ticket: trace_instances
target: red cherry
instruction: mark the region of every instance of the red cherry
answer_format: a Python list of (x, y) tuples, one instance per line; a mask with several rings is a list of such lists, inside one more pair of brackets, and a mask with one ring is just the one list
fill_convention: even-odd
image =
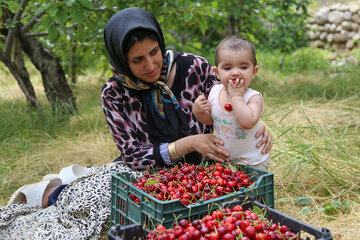
[(232, 110), (232, 108), (231, 104), (225, 104), (224, 107), (225, 110), (230, 111)]
[(219, 238), (222, 238), (227, 232), (228, 234), (228, 230), (223, 226), (220, 226), (216, 228), (217, 232), (219, 236)]
[(280, 232), (283, 233), (288, 232), (289, 231), (289, 227), (285, 225), (281, 225), (280, 228)]
[(189, 225), (189, 221), (185, 219), (181, 219), (178, 223), (178, 225), (182, 227), (184, 229), (188, 227)]
[(162, 225), (158, 225), (156, 228), (156, 229), (158, 232), (162, 232), (166, 230), (166, 228)]
[(236, 212), (242, 212), (243, 211), (243, 207), (240, 205), (236, 205), (233, 207), (233, 211)]
[(175, 226), (173, 230), (174, 230), (174, 233), (175, 237), (178, 237), (184, 233), (184, 229), (180, 226)]
[(250, 221), (246, 220), (241, 220), (240, 224), (240, 228), (244, 231), (245, 231), (246, 227), (250, 226)]
[(256, 236), (256, 240), (266, 240), (266, 235), (262, 233), (258, 233)]
[(256, 235), (256, 231), (255, 228), (254, 228), (250, 226), (246, 227), (244, 231), (246, 235), (247, 236), (251, 239), (255, 239)]

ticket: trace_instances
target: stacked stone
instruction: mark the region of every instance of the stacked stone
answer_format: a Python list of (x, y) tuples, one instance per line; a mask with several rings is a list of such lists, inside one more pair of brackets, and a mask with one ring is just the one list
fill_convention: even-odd
[(335, 4), (331, 6), (320, 9), (309, 22), (307, 34), (310, 41), (310, 47), (320, 48), (329, 47), (338, 50), (350, 50), (355, 47), (358, 47), (360, 42), (360, 0), (359, 4), (355, 4), (347, 6), (340, 4)]

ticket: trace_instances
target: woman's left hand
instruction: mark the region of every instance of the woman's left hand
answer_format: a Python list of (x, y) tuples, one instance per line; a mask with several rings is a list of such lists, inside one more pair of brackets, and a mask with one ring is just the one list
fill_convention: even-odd
[(262, 123), (261, 122), (260, 127), (255, 136), (256, 136), (256, 138), (259, 138), (261, 135), (262, 137), (259, 142), (258, 142), (256, 146), (259, 148), (263, 146), (263, 147), (261, 152), (264, 154), (268, 153), (271, 149), (273, 144), (272, 142), (272, 138), (270, 134), (266, 129), (264, 124)]

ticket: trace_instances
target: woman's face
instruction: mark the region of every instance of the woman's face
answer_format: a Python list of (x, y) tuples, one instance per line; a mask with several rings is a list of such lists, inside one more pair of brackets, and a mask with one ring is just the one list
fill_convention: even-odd
[(135, 43), (130, 49), (127, 55), (127, 58), (131, 72), (139, 79), (150, 83), (154, 82), (159, 79), (161, 71), (163, 61), (161, 49), (157, 41), (152, 40), (147, 38), (140, 42)]

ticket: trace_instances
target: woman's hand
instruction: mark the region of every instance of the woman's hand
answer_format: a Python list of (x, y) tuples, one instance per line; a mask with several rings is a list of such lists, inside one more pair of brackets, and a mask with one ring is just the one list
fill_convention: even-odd
[(272, 138), (270, 134), (266, 129), (264, 124), (262, 123), (261, 122), (260, 127), (255, 136), (257, 138), (259, 138), (261, 135), (262, 137), (259, 142), (258, 142), (256, 146), (259, 148), (263, 146), (262, 151), (261, 151), (263, 154), (268, 153), (271, 149), (273, 144), (272, 143)]
[(182, 156), (194, 151), (196, 151), (203, 155), (216, 161), (222, 162), (227, 161), (230, 155), (228, 152), (220, 147), (224, 145), (223, 141), (212, 134), (195, 134), (197, 135), (192, 135), (180, 139), (175, 142), (176, 150), (177, 153)]
[(224, 145), (223, 141), (212, 134), (197, 134), (199, 135), (194, 135), (192, 141), (192, 145), (195, 151), (196, 151), (207, 157), (216, 161), (223, 162), (228, 160), (229, 154), (229, 153), (220, 147)]

